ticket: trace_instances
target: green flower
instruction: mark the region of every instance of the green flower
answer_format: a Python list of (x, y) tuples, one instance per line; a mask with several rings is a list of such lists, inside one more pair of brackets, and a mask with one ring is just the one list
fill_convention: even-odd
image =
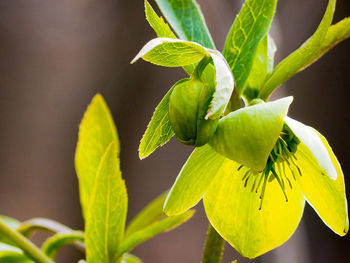
[(163, 209), (168, 216), (182, 213), (195, 205), (203, 198), (206, 213), (210, 222), (220, 235), (245, 257), (254, 258), (284, 243), (293, 233), (297, 227), (303, 213), (305, 201), (309, 203), (328, 227), (341, 236), (347, 233), (349, 226), (343, 174), (340, 166), (326, 139), (314, 129), (286, 116), (292, 98), (286, 98), (272, 102), (263, 103), (241, 109), (231, 113), (220, 120), (216, 133), (209, 144), (195, 149), (182, 169), (168, 195)]

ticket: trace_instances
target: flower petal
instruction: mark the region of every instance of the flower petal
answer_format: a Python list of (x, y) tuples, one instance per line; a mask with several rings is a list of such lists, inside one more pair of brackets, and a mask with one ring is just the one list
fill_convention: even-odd
[(255, 170), (260, 171), (264, 169), (268, 158), (282, 130), (284, 123), (284, 119), (287, 113), (289, 106), (294, 98), (287, 97), (271, 102), (258, 104), (253, 106), (245, 107), (230, 113), (220, 120), (216, 131), (209, 144), (219, 153), (230, 159), (240, 163)]
[(310, 127), (307, 128), (319, 138), (326, 149), (329, 157), (336, 170), (337, 175), (335, 180), (331, 179), (325, 171), (324, 166), (319, 165), (319, 159), (317, 159), (311, 149), (306, 146), (303, 142), (299, 144), (295, 155), (297, 159), (297, 164), (301, 170), (302, 176), (297, 177), (298, 182), (305, 197), (309, 203), (314, 209), (326, 225), (342, 237), (347, 233), (349, 226), (347, 204), (343, 174), (340, 166), (333, 152), (325, 138), (315, 130)]
[(305, 202), (301, 192), (297, 185), (294, 189), (286, 188), (286, 193), (288, 197), (288, 202), (286, 202), (281, 189), (276, 179), (267, 183), (263, 205), (260, 211), (260, 190), (256, 193), (251, 191), (255, 176), (249, 179), (247, 186), (245, 187), (242, 178), (247, 171), (244, 167), (239, 170), (239, 164), (227, 159), (221, 165), (218, 176), (216, 176), (209, 189), (204, 197), (204, 204), (206, 213), (209, 220), (212, 225), (224, 239), (228, 242), (242, 255), (249, 258), (253, 258), (275, 248), (285, 242), (294, 232), (302, 216)]
[(225, 158), (221, 155), (215, 152), (209, 145), (205, 145), (194, 150), (181, 170), (166, 199), (163, 210), (169, 216), (180, 214), (194, 206), (199, 202), (205, 193)]
[[(314, 157), (317, 161), (318, 165), (322, 168), (327, 175), (334, 180), (337, 178), (337, 171), (331, 159), (330, 155), (333, 155), (335, 157), (328, 144), (327, 141), (324, 143), (321, 138), (318, 134), (314, 129), (299, 122), (291, 118), (287, 117), (286, 116), (285, 121), (290, 128), (291, 128), (294, 133), (301, 141), (311, 152)], [(328, 147), (330, 150), (330, 154), (327, 148)]]

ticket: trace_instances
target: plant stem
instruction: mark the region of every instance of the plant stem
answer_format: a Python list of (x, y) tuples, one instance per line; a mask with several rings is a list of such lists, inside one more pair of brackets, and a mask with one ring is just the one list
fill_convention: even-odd
[(239, 94), (237, 87), (235, 87), (232, 94), (230, 99), (231, 111), (234, 111), (241, 108), (242, 107), (241, 100), (241, 96)]
[(202, 263), (220, 263), (221, 261), (224, 248), (225, 242), (222, 238), (211, 225), (210, 223), (209, 225), (206, 240), (204, 249), (202, 257)]
[(42, 252), (39, 248), (28, 239), (22, 235), (18, 232), (10, 228), (2, 222), (0, 220), (0, 233), (1, 233), (6, 237), (15, 243), (18, 247), (22, 249), (27, 256), (33, 260), (38, 263), (53, 263), (53, 261), (44, 254)]

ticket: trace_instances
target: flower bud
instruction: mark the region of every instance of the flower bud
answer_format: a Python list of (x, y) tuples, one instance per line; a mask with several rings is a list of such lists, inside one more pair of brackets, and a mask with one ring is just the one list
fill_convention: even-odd
[(192, 78), (190, 79), (183, 79), (176, 84), (169, 100), (169, 119), (176, 136), (179, 141), (187, 145), (200, 146), (206, 144), (214, 133), (218, 124), (218, 120), (205, 119), (215, 88), (208, 85), (197, 78)]

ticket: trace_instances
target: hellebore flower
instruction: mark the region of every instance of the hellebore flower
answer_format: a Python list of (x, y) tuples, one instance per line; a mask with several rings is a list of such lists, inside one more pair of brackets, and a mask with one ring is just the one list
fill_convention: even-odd
[(349, 226), (343, 174), (340, 166), (326, 139), (314, 129), (286, 116), (292, 98), (288, 97), (275, 101), (246, 107), (231, 113), (220, 120), (216, 131), (209, 144), (195, 149), (183, 167), (167, 197), (164, 207), (166, 215), (180, 214), (197, 204), (202, 198), (208, 219), (217, 232), (242, 255), (249, 258), (254, 258), (281, 245), (293, 234), (299, 223), (304, 210), (305, 200), (309, 203), (327, 226), (340, 236), (347, 234)]

